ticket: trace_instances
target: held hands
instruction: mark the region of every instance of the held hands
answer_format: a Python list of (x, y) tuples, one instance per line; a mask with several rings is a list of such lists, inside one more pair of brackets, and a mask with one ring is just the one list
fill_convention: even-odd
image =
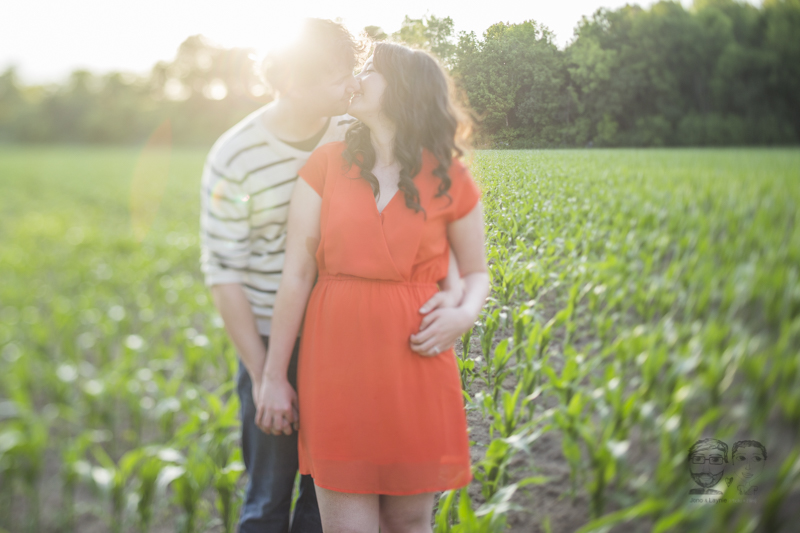
[(457, 339), (472, 326), (472, 319), (465, 310), (458, 307), (463, 293), (459, 290), (447, 291), (440, 291), (424, 304), (419, 313), (426, 314), (421, 323), (419, 332), (410, 337), (411, 349), (421, 355), (426, 356), (435, 356), (452, 347)]
[(285, 377), (281, 378), (270, 378), (265, 375), (258, 386), (255, 398), (256, 411), (255, 422), (258, 427), (267, 434), (279, 435), (281, 434), (290, 435), (293, 429), (299, 430), (299, 421), (297, 395), (294, 389)]

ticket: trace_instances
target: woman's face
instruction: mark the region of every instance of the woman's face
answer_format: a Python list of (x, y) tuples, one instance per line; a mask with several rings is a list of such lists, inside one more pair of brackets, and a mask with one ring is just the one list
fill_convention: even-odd
[(373, 56), (370, 56), (366, 61), (361, 71), (356, 77), (359, 87), (353, 95), (350, 101), (350, 105), (347, 112), (352, 116), (366, 123), (370, 123), (370, 119), (376, 119), (379, 115), (381, 111), (381, 100), (387, 84), (385, 78), (373, 68)]
[(747, 482), (754, 481), (757, 476), (763, 471), (765, 462), (764, 455), (759, 447), (739, 447), (733, 457), (733, 464), (736, 469), (738, 475), (743, 481)]

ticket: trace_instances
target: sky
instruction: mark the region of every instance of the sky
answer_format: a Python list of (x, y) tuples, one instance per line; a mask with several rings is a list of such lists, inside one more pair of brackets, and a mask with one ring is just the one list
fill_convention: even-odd
[(181, 42), (190, 35), (202, 34), (224, 47), (252, 47), (260, 53), (291, 37), (292, 31), (302, 17), (340, 18), (352, 32), (360, 32), (366, 25), (378, 25), (388, 33), (398, 30), (405, 14), (418, 19), (426, 14), (453, 19), (456, 31), (473, 31), (480, 36), (493, 22), (516, 23), (531, 19), (544, 24), (556, 33), (556, 43), (562, 47), (572, 38), (573, 30), (582, 16), (589, 16), (601, 7), (618, 8), (628, 3), (653, 4), (651, 0), (634, 2), (623, 0), (491, 0), (487, 1), (467, 0), (343, 0), (336, 2), (329, 0), (216, 0), (4, 0), (0, 25), (0, 72), (13, 64), (24, 83), (60, 82), (75, 68), (85, 68), (98, 73), (116, 70), (146, 74), (158, 60), (171, 60)]

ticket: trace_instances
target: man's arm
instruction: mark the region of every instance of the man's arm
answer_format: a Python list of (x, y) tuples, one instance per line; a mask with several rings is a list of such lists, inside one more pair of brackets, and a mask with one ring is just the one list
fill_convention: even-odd
[[(433, 296), (420, 308), (419, 312), (424, 315), (428, 315), (438, 309), (453, 308), (457, 307), (461, 304), (464, 293), (464, 282), (461, 277), (458, 264), (453, 250), (451, 246), (447, 277), (439, 282), (440, 287), (440, 291)], [(420, 328), (415, 337), (421, 335), (425, 329), (432, 323), (424, 319), (421, 323)], [(411, 349), (423, 355), (418, 349), (418, 344), (412, 343)], [(452, 346), (442, 346), (441, 349), (446, 349)]]
[(248, 237), (250, 232), (248, 203), (238, 200), (248, 196), (234, 176), (230, 176), (213, 149), (204, 168), (202, 184), (200, 228), (201, 246), (201, 267), (216, 307), (222, 318), (227, 332), (238, 352), (252, 380), (255, 392), (259, 383), (266, 353), (256, 326), (255, 317), (242, 285), (244, 280), (243, 269), (247, 268), (251, 250)]
[(479, 202), (466, 216), (453, 222), (448, 225), (448, 238), (452, 244), (453, 249), (460, 261), (459, 269), (464, 280), (465, 288), (461, 303), (455, 308), (443, 308), (430, 313), (423, 318), (419, 333), (411, 336), (411, 348), (420, 355), (435, 356), (454, 344), (455, 340), (471, 327), (477, 318), (489, 292), (489, 278), (485, 247), (485, 232), (481, 205)]
[(212, 286), (210, 290), (216, 307), (222, 317), (226, 330), (251, 378), (253, 394), (259, 390), (261, 382), (261, 377), (266, 357), (266, 351), (256, 326), (256, 320), (241, 284), (237, 283), (225, 283)]
[(430, 312), (438, 308), (451, 307), (455, 307), (459, 305), (463, 296), (464, 284), (459, 272), (459, 267), (454, 253), (451, 247), (449, 255), (449, 264), (447, 276), (439, 282), (440, 290), (420, 308), (420, 313), (425, 314)]

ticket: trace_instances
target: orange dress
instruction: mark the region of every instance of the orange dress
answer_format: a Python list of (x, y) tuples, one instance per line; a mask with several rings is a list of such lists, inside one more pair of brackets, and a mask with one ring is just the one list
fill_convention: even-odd
[(409, 209), (400, 190), (379, 214), (370, 185), (360, 177), (357, 165), (348, 169), (342, 156), (345, 144), (337, 142), (318, 147), (298, 174), (321, 195), (321, 238), (316, 254), (319, 276), (307, 306), (299, 354), (298, 385), (300, 420), (299, 443), (299, 470), (312, 476), (318, 486), (342, 492), (405, 495), (446, 490), (465, 486), (471, 479), (468, 436), (460, 379), (453, 349), (430, 358), (411, 351), (409, 337), (418, 331), (422, 316), (418, 309), (438, 291), (437, 281), (446, 277), (449, 258), (447, 224), (467, 214), (478, 202), (479, 192), (465, 167), (455, 160), (448, 173), (452, 182), (448, 196), (435, 197), (440, 181), (431, 171), (439, 164), (426, 150), (421, 171), (414, 179), (425, 214)]

